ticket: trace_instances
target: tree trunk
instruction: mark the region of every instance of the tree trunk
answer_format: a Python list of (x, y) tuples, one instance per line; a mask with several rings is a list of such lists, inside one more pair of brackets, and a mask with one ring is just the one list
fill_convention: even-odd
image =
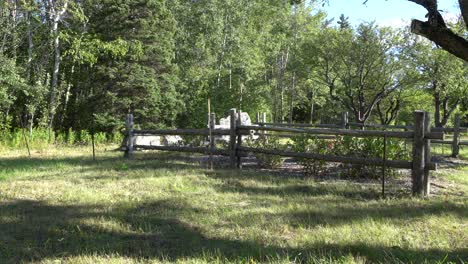
[[(69, 100), (71, 93), (71, 80), (70, 80), (67, 85), (67, 88), (65, 94), (63, 109), (63, 112), (61, 116), (60, 123), (59, 127), (61, 127), (63, 124), (67, 111)], [(73, 77), (75, 69), (74, 60), (71, 68), (70, 77), (71, 78)]]
[(27, 24), (28, 44), (28, 51), (27, 70), (27, 80), (31, 85), (32, 83), (32, 79), (31, 81), (32, 75), (32, 70), (33, 50), (34, 46), (33, 42), (31, 28), (31, 12), (29, 11), (28, 10), (26, 15), (27, 17)]
[(242, 108), (243, 97), (244, 89), (244, 84), (241, 79), (240, 84), (240, 89), (239, 104), (239, 110), (243, 109)]
[(310, 113), (310, 124), (313, 124), (314, 107), (315, 94), (313, 88), (312, 90), (311, 100), (310, 104), (311, 102)]
[(465, 26), (468, 30), (468, 0), (458, 0), (460, 8), (461, 14), (465, 23)]
[[(54, 16), (50, 19), (53, 21), (52, 30), (52, 34), (54, 37), (53, 45), (54, 47), (54, 65), (52, 75), (52, 80), (50, 96), (49, 107), (49, 129), (53, 129), (53, 121), (55, 116), (56, 106), (56, 94), (58, 87), (58, 82), (60, 66), (61, 61), (59, 32), (58, 25), (61, 20), (63, 15), (66, 11), (68, 6), (68, 2), (66, 0), (63, 7), (62, 11), (57, 11), (55, 7), (51, 7), (51, 16)], [(56, 1), (54, 5), (57, 5)]]
[(16, 63), (17, 51), (16, 53), (17, 45), (17, 35), (16, 37), (17, 31), (16, 27), (17, 21), (17, 1), (15, 0), (11, 0), (12, 7), (11, 14), (12, 25), (11, 30), (11, 39), (12, 37), (11, 44), (11, 53), (14, 60)]
[(232, 70), (230, 65), (229, 74), (229, 91), (232, 91)]
[(295, 81), (296, 83), (295, 76), (295, 71), (293, 74), (292, 81), (292, 85), (290, 97), (290, 104), (289, 123), (292, 124), (293, 122), (293, 106), (295, 94)]
[[(27, 24), (28, 44), (28, 49), (27, 72), (27, 82), (31, 85), (35, 84), (34, 83), (32, 79), (32, 69), (33, 51), (34, 45), (32, 36), (31, 25), (31, 12), (27, 10), (26, 17)], [(32, 138), (34, 122), (35, 110), (36, 108), (34, 104), (33, 106), (30, 99), (28, 108), (29, 124), (29, 134)], [(37, 100), (34, 98), (32, 98), (32, 100)]]
[(33, 131), (34, 121), (35, 111), (31, 111), (30, 113), (29, 128), (29, 133), (30, 139), (33, 135)]
[(218, 56), (218, 67), (217, 86), (216, 85), (218, 91), (220, 88), (222, 66), (225, 52), (228, 34), (227, 31), (228, 25), (228, 21), (229, 17), (227, 13), (224, 21), (223, 34), (223, 41), (222, 41), (220, 54)]
[(435, 124), (436, 127), (441, 127), (441, 103), (442, 103), (440, 99), (440, 94), (439, 92), (435, 92), (434, 94), (435, 112), (434, 114)]
[[(272, 122), (276, 123), (277, 121), (277, 115), (278, 97), (278, 85), (277, 82), (275, 87), (272, 87), (270, 86), (273, 92), (273, 101), (272, 118)], [(271, 72), (272, 74), (272, 78), (274, 78), (275, 74), (275, 70), (272, 66)], [(278, 65), (278, 56), (276, 59), (276, 65)], [(277, 78), (277, 75), (276, 76)]]
[(284, 106), (284, 77), (286, 70), (289, 58), (289, 46), (286, 50), (286, 54), (282, 52), (280, 68), (280, 74), (278, 84), (279, 82), (280, 94), (280, 103), (279, 114), (280, 122), (283, 122), (284, 118), (284, 112), (283, 114)]
[(446, 98), (444, 101), (444, 113), (443, 118), (441, 123), (441, 127), (445, 127), (447, 124), (450, 117), (453, 113), (454, 111), (457, 107), (460, 101), (460, 99), (458, 99), (451, 105), (453, 106), (449, 106), (449, 98)]

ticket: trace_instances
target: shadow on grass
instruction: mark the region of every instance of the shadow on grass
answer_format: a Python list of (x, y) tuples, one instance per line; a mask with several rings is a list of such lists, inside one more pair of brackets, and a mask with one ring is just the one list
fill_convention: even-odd
[(358, 244), (341, 245), (326, 243), (312, 244), (302, 248), (282, 247), (266, 245), (259, 242), (228, 239), (219, 237), (209, 237), (204, 234), (203, 229), (194, 224), (182, 220), (184, 213), (195, 211), (202, 217), (206, 213), (177, 200), (164, 200), (141, 204), (135, 207), (114, 207), (114, 209), (88, 206), (60, 206), (25, 200), (0, 204), (0, 263), (15, 263), (27, 261), (38, 261), (46, 259), (96, 255), (101, 256), (116, 254), (123, 257), (166, 260), (173, 261), (190, 258), (199, 258), (203, 261), (213, 261), (217, 259), (223, 261), (244, 261), (267, 262), (272, 259), (294, 259), (298, 262), (306, 262), (321, 256), (329, 260), (337, 259), (343, 256), (351, 254), (377, 262), (398, 261), (418, 263), (427, 260), (431, 261), (444, 259), (458, 261), (468, 258), (468, 250), (454, 250), (447, 252), (436, 250), (419, 250)]

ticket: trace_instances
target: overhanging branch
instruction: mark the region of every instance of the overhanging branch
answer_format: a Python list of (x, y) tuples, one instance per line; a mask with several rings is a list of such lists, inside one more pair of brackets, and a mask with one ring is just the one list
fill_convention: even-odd
[(444, 27), (437, 27), (432, 25), (428, 22), (424, 22), (416, 19), (412, 20), (411, 29), (412, 33), (422, 36), (429, 39), (437, 44), (447, 51), (456, 56), (468, 62), (468, 41), (460, 36), (456, 34), (448, 28)]
[(468, 29), (468, 0), (459, 0), (459, 4), (461, 13), (464, 21), (465, 23), (466, 28)]

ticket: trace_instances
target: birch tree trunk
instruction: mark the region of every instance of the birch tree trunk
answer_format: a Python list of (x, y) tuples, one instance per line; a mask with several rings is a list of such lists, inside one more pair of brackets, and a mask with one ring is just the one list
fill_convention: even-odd
[[(28, 40), (28, 58), (26, 67), (27, 67), (27, 81), (31, 86), (34, 82), (32, 79), (32, 69), (33, 53), (34, 45), (32, 36), (31, 23), (31, 12), (27, 10), (26, 17), (27, 28)], [(35, 109), (36, 109), (35, 104), (33, 104), (30, 100), (28, 108), (29, 122), (29, 136), (32, 137), (34, 123)]]
[(292, 81), (292, 85), (290, 97), (290, 101), (289, 118), (289, 123), (293, 123), (293, 108), (295, 93), (295, 82), (296, 84), (295, 75), (295, 71), (293, 74)]
[(68, 1), (66, 0), (65, 1), (61, 10), (58, 12), (58, 2), (49, 0), (50, 14), (52, 22), (53, 20), (52, 30), (52, 34), (54, 38), (53, 42), (54, 50), (54, 65), (52, 75), (52, 81), (50, 94), (49, 109), (49, 129), (53, 129), (53, 121), (55, 116), (56, 108), (56, 95), (58, 87), (58, 82), (60, 66), (61, 61), (60, 48), (59, 29), (58, 27), (68, 7)]
[[(71, 93), (71, 89), (72, 85), (70, 80), (67, 85), (67, 89), (66, 89), (64, 101), (63, 110), (60, 120), (60, 125), (61, 127), (63, 123), (66, 116), (69, 100)], [(73, 65), (72, 65), (70, 74), (70, 78), (73, 77), (75, 70), (75, 62), (73, 59)]]
[(312, 88), (311, 102), (310, 113), (310, 124), (313, 124), (314, 106), (315, 108), (315, 92)]
[(11, 50), (12, 56), (16, 63), (17, 51), (16, 53), (17, 45), (17, 31), (16, 27), (17, 23), (17, 0), (11, 0), (11, 46)]

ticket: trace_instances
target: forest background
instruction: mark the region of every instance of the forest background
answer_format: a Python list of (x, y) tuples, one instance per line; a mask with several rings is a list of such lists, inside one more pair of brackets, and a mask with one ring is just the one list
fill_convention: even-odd
[[(384, 124), (412, 124), (412, 111), (417, 109), (432, 112), (434, 126), (450, 126), (455, 114), (461, 114), (463, 123), (468, 123), (468, 74), (466, 62), (450, 54), (428, 40), (411, 33), (408, 28), (383, 27), (371, 21), (352, 26), (346, 14), (335, 20), (329, 19), (321, 9), (323, 2), (271, 0), (7, 0), (0, 2), (0, 132), (4, 136), (23, 128), (32, 136), (35, 130), (47, 130), (53, 134), (87, 130), (100, 131), (112, 136), (123, 128), (126, 113), (133, 113), (137, 124), (145, 128), (166, 127), (205, 127), (207, 120), (207, 100), (211, 99), (212, 111), (222, 117), (231, 108), (239, 108), (253, 116), (258, 112), (267, 112), (270, 120), (276, 122), (331, 122), (344, 111), (349, 111), (351, 121)], [(461, 17), (447, 23), (451, 30), (466, 38), (468, 32)]]

